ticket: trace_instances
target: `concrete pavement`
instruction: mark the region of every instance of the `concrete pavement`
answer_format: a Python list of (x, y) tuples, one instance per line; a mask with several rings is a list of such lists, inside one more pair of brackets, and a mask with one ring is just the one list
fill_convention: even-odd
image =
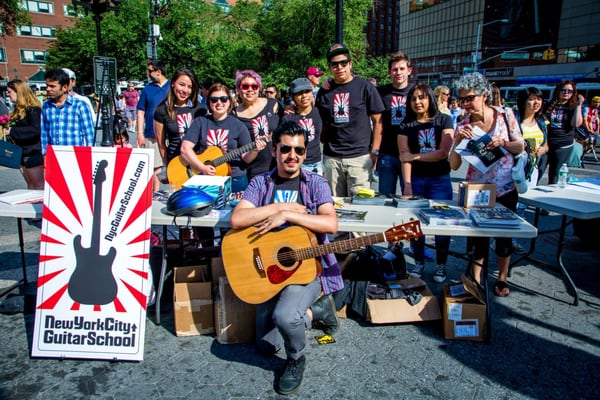
[[(319, 331), (308, 331), (307, 367), (303, 384), (298, 393), (288, 397), (296, 399), (357, 399), (362, 398), (385, 399), (600, 399), (600, 250), (585, 247), (569, 230), (564, 258), (573, 279), (580, 291), (580, 305), (575, 307), (560, 278), (525, 261), (514, 269), (510, 279), (511, 295), (506, 298), (491, 297), (492, 344), (444, 340), (440, 322), (386, 325), (372, 325), (360, 320), (344, 319), (333, 344), (319, 346), (313, 338)], [(273, 383), (285, 361), (281, 357), (265, 358), (259, 355), (251, 344), (221, 345), (211, 336), (178, 337), (174, 335), (172, 308), (166, 304), (162, 316), (162, 325), (156, 325), (152, 314), (147, 319), (144, 361), (139, 363), (77, 360), (33, 359), (29, 358), (33, 325), (33, 314), (0, 315), (0, 399), (222, 399), (269, 399), (282, 397), (273, 392)], [(20, 260), (15, 219), (0, 217), (0, 283), (20, 277)], [(25, 225), (26, 258), (33, 278), (39, 249), (38, 228)], [(554, 262), (557, 233), (539, 237), (535, 257)], [(17, 172), (0, 167), (0, 192), (25, 187)], [(449, 258), (448, 279), (458, 280), (466, 265), (464, 260)], [(433, 292), (440, 297), (442, 286), (432, 281), (434, 265), (429, 263), (424, 278)], [(542, 229), (557, 227), (561, 217), (552, 214), (542, 218)], [(451, 249), (461, 251), (465, 245), (463, 238), (453, 238)], [(496, 264), (492, 256), (489, 281), (493, 284)], [(589, 168), (573, 171), (576, 176), (592, 173)], [(533, 214), (529, 209), (525, 216), (532, 221)], [(456, 182), (461, 179), (460, 172), (453, 177)], [(414, 260), (407, 256), (409, 268)]]

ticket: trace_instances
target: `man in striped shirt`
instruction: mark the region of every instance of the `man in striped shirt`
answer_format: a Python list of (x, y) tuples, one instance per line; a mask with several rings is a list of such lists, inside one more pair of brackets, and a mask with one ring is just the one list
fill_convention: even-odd
[(44, 103), (42, 107), (41, 136), (42, 154), (46, 156), (46, 146), (51, 145), (82, 146), (94, 146), (94, 124), (91, 112), (87, 104), (69, 93), (70, 78), (66, 72), (61, 69), (51, 69), (45, 72), (46, 89), (48, 98)]

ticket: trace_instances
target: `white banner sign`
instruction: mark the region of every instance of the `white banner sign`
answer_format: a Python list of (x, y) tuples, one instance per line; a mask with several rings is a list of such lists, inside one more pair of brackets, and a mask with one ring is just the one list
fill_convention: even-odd
[(152, 276), (149, 264), (149, 247), (151, 219), (153, 150), (118, 148), (49, 146), (46, 159), (46, 174), (36, 308), (32, 356), (124, 360), (143, 360), (143, 354), (147, 297), (150, 293)]

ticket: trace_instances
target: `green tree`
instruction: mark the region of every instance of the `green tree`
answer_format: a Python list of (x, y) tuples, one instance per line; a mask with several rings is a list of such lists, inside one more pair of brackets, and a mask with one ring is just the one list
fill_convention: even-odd
[(7, 36), (14, 35), (17, 25), (24, 24), (30, 24), (31, 22), (29, 15), (21, 6), (21, 0), (2, 0), (0, 3), (0, 26), (1, 28), (0, 33)]

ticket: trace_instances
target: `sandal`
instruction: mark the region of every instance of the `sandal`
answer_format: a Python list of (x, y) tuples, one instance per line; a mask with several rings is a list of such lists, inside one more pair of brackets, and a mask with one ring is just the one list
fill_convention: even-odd
[(501, 297), (507, 297), (510, 293), (510, 289), (508, 286), (507, 282), (503, 281), (496, 281), (494, 288), (495, 295)]

